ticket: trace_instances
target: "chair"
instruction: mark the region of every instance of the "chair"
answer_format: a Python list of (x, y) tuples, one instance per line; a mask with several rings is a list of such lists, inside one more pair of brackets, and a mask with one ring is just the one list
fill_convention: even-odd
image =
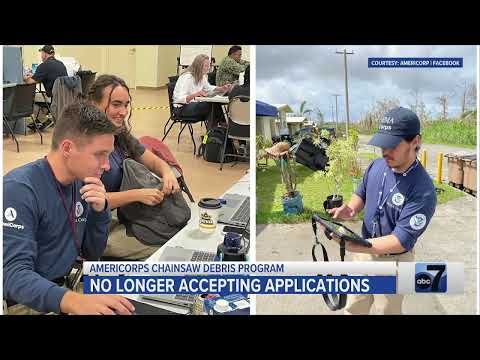
[(17, 152), (19, 152), (19, 143), (8, 121), (7, 115), (5, 114), (9, 114), (11, 111), (14, 99), (15, 92), (15, 88), (13, 87), (7, 87), (3, 88), (3, 121), (4, 127), (8, 130), (8, 134), (11, 135), (13, 140), (15, 141), (17, 149)]
[(80, 77), (81, 81), (82, 89), (82, 96), (85, 100), (88, 96), (88, 92), (96, 77), (96, 72), (89, 71), (83, 70), (85, 71), (79, 71), (75, 74)]
[[(54, 125), (56, 121), (56, 119), (51, 110), (51, 104), (52, 100), (47, 94), (45, 90), (42, 90), (42, 83), (37, 83), (36, 94), (39, 94), (42, 100), (35, 99), (35, 104), (38, 108), (37, 112), (34, 118), (32, 130), (36, 130), (37, 131), (46, 129)], [(47, 120), (42, 124), (41, 122), (39, 127), (38, 122), (39, 124), (38, 117), (41, 109), (47, 109), (47, 116), (49, 113), (52, 119), (51, 121)]]
[(82, 91), (81, 78), (77, 75), (72, 76), (61, 76), (56, 79), (53, 86), (52, 91), (52, 101), (50, 107), (52, 114), (55, 118), (59, 118), (65, 108), (71, 104), (77, 102), (81, 99), (82, 95)]
[[(227, 129), (222, 151), (221, 158), (220, 170), (222, 170), (225, 158), (227, 156), (238, 158), (249, 158), (246, 146), (243, 154), (233, 153), (235, 154), (226, 154), (227, 143), (228, 139), (232, 139), (242, 141), (249, 141), (250, 135), (250, 104), (249, 97), (240, 95), (231, 99), (228, 105), (228, 110), (225, 117), (227, 118)], [(233, 166), (237, 163), (235, 162), (232, 166)]]
[[(169, 103), (170, 113), (170, 117), (165, 125), (164, 130), (164, 137), (162, 138), (162, 142), (164, 141), (173, 126), (178, 122), (181, 126), (178, 136), (177, 144), (179, 142), (181, 134), (186, 127), (188, 127), (194, 147), (194, 156), (196, 152), (196, 144), (194, 139), (193, 130), (193, 124), (202, 121), (195, 117), (187, 117), (178, 115), (175, 111), (176, 108), (173, 105), (173, 95), (176, 83), (177, 82), (170, 81), (167, 86), (168, 90)], [(167, 124), (172, 121), (169, 128), (165, 131)], [(170, 80), (176, 77), (169, 77)]]
[(15, 129), (18, 119), (26, 117), (32, 117), (34, 126), (36, 130), (39, 134), (41, 139), (41, 144), (43, 144), (43, 137), (34, 118), (33, 117), (35, 97), (35, 92), (36, 84), (35, 83), (31, 84), (18, 84), (13, 88), (14, 90), (12, 105), (9, 113), (6, 113), (6, 121), (15, 121), (13, 129)]

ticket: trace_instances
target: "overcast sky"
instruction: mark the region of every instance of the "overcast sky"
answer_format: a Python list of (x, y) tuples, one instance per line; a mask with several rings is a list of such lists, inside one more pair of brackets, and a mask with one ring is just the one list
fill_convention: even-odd
[[(298, 111), (301, 102), (306, 99), (308, 108), (319, 107), (324, 114), (326, 121), (330, 121), (332, 116), (332, 105), (335, 101), (331, 94), (341, 94), (338, 100), (340, 121), (345, 119), (345, 93), (343, 56), (334, 52), (345, 48), (353, 51), (354, 55), (347, 55), (350, 113), (350, 118), (356, 122), (363, 114), (370, 109), (375, 101), (387, 98), (398, 98), (403, 106), (407, 107), (415, 102), (410, 92), (416, 89), (421, 93), (422, 99), (433, 116), (437, 117), (441, 108), (436, 98), (443, 94), (455, 94), (450, 98), (448, 106), (449, 117), (459, 115), (461, 108), (461, 89), (464, 82), (476, 84), (476, 46), (344, 46), (319, 45), (313, 46), (262, 46), (256, 47), (256, 99), (272, 104), (288, 104), (294, 111)], [(388, 68), (384, 69), (368, 68), (368, 57), (463, 57), (463, 68)]]

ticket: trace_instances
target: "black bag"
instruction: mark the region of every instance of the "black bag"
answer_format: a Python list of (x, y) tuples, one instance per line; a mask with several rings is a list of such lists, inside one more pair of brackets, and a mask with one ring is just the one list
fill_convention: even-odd
[[(117, 211), (118, 219), (126, 228), (126, 235), (134, 237), (142, 243), (149, 246), (156, 246), (163, 245), (187, 224), (191, 217), (191, 210), (180, 191), (165, 197), (158, 205), (150, 206), (137, 201), (121, 207)], [(132, 159), (126, 158), (123, 163), (123, 177), (120, 191), (143, 188), (163, 188), (163, 181), (150, 172), (143, 164), (139, 163)]]
[(325, 149), (323, 147), (314, 145), (310, 138), (304, 138), (300, 144), (295, 154), (296, 162), (306, 166), (312, 170), (316, 171), (319, 170), (324, 170), (328, 163), (328, 158), (326, 155)]
[[(226, 136), (226, 128), (221, 127), (217, 127), (208, 131), (206, 135), (204, 135), (203, 140), (205, 140), (205, 136), (207, 141), (203, 141), (199, 148), (197, 156), (203, 156), (204, 160), (209, 162), (220, 163), (222, 154), (224, 141)], [(226, 153), (230, 154), (234, 153), (233, 143), (231, 139), (227, 139)], [(233, 160), (231, 156), (225, 156), (224, 163), (230, 162)]]

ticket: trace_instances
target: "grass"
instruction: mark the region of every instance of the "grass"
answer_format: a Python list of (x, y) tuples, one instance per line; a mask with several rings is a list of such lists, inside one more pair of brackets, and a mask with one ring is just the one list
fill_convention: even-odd
[(428, 122), (426, 126), (423, 127), (422, 132), (422, 141), (426, 143), (437, 144), (444, 144), (463, 147), (472, 148), (476, 148), (476, 122), (458, 121), (451, 121), (440, 120), (436, 121)]
[(434, 183), (436, 187), (445, 190), (437, 195), (437, 205), (439, 204), (443, 204), (449, 201), (465, 196), (465, 193), (445, 183), (439, 184), (435, 181)]
[[(450, 119), (451, 120), (441, 120), (429, 121), (422, 125), (422, 142), (430, 144), (442, 144), (468, 148), (476, 148), (477, 143), (476, 140), (476, 132), (477, 130), (475, 121), (470, 121)], [(376, 132), (376, 129), (367, 130), (355, 124), (353, 125), (361, 134), (372, 135)]]
[[(257, 168), (256, 176), (257, 210), (256, 220), (257, 224), (281, 223), (290, 224), (310, 222), (312, 213), (317, 213), (326, 215), (323, 206), (323, 202), (332, 192), (331, 187), (327, 184), (325, 180), (318, 180), (314, 178), (314, 172), (308, 168), (300, 164), (296, 164), (298, 181), (297, 190), (303, 195), (304, 211), (302, 214), (294, 215), (286, 215), (283, 213), (282, 196), (285, 192), (285, 188), (281, 181), (280, 169), (274, 164), (270, 163), (264, 170)], [(434, 183), (437, 187), (445, 190), (437, 195), (437, 204), (442, 204), (466, 195), (464, 193), (446, 184), (440, 184)], [(345, 185), (341, 191), (345, 201), (349, 201), (351, 195), (353, 191), (353, 182)], [(359, 218), (363, 219), (363, 212), (359, 214)]]
[[(273, 164), (270, 164), (265, 170), (257, 169), (256, 177), (257, 205), (257, 214), (256, 218), (257, 222), (262, 224), (271, 223), (301, 223), (310, 221), (312, 213), (326, 214), (323, 207), (323, 202), (328, 195), (332, 194), (332, 188), (324, 181), (319, 181), (314, 178), (314, 171), (300, 164), (296, 164), (297, 174), (297, 190), (303, 195), (304, 213), (297, 215), (283, 215), (282, 196), (285, 192), (285, 188), (281, 181), (280, 168)], [(353, 192), (353, 183), (347, 183), (343, 188), (341, 192), (344, 198), (348, 200)]]
[(373, 160), (377, 158), (381, 157), (381, 155), (376, 153), (370, 152), (359, 152), (358, 155), (360, 157), (367, 160)]

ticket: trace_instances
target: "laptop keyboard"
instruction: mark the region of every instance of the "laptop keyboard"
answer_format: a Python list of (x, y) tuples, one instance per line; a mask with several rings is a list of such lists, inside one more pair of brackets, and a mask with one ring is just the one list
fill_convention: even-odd
[(242, 223), (246, 223), (249, 219), (250, 213), (249, 215), (250, 205), (250, 199), (248, 196), (235, 213), (231, 219), (233, 221)]
[(197, 295), (187, 294), (178, 294), (180, 295), (175, 295), (175, 299), (189, 302), (193, 303), (194, 302)]
[(195, 262), (210, 262), (214, 261), (214, 257), (217, 255), (214, 253), (202, 251), (194, 251), (194, 252), (190, 261)]

